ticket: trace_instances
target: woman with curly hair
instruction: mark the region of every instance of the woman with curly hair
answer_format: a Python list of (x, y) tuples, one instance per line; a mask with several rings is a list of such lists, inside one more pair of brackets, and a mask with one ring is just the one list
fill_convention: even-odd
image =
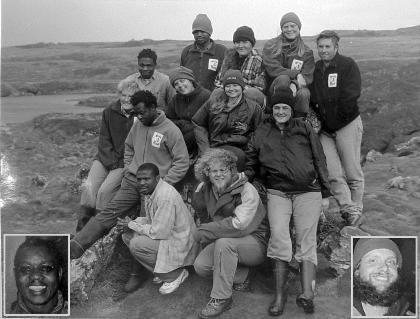
[(305, 45), (300, 35), (301, 22), (298, 16), (292, 12), (288, 12), (280, 20), (281, 34), (265, 43), (262, 54), (264, 67), (266, 72), (269, 87), (268, 96), (272, 96), (278, 88), (290, 87), (296, 99), (295, 113), (295, 117), (304, 117), (309, 110), (310, 91), (307, 87), (312, 83), (315, 64), (313, 52), (309, 47)]
[(232, 290), (249, 291), (250, 277), (250, 267), (258, 265), (264, 261), (268, 236), (268, 225), (265, 209), (254, 186), (248, 182), (243, 173), (238, 173), (236, 164), (237, 158), (233, 153), (222, 149), (209, 149), (197, 162), (195, 166), (196, 177), (201, 181), (194, 194), (192, 204), (197, 214), (200, 224), (194, 237), (204, 248), (195, 260), (194, 267), (197, 274), (206, 277), (213, 277), (213, 286), (208, 304), (202, 310), (199, 315), (201, 319), (217, 316), (230, 307), (232, 302)]
[(202, 154), (211, 147), (217, 147), (226, 149), (231, 151), (238, 157), (238, 169), (242, 171), (245, 163), (245, 155), (244, 151), (251, 135), (261, 122), (262, 116), (262, 111), (255, 101), (250, 100), (243, 96), (243, 92), (245, 85), (243, 78), (239, 70), (228, 70), (223, 79), (224, 90), (220, 90), (217, 94), (212, 94), (208, 101), (201, 107), (193, 117), (192, 121), (195, 126), (194, 131), (200, 154)]

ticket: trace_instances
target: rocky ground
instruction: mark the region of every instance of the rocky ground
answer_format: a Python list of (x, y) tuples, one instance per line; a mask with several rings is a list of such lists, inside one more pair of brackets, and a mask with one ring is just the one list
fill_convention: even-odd
[[(71, 233), (74, 229), (80, 194), (79, 187), (96, 152), (100, 114), (48, 114), (40, 116), (29, 122), (0, 127), (1, 153), (2, 233)], [(364, 208), (366, 220), (361, 228), (371, 234), (418, 235), (420, 225), (420, 138), (414, 134), (406, 137), (405, 144), (399, 145), (393, 152), (384, 154), (368, 152), (364, 169), (366, 181)], [(128, 296), (122, 293), (122, 287), (127, 278), (129, 256), (124, 246), (118, 242), (110, 263), (97, 278), (88, 300), (72, 307), (72, 317), (79, 318), (91, 317), (148, 318), (195, 318), (197, 313), (207, 301), (211, 287), (211, 283), (194, 275), (173, 295), (161, 296), (149, 280), (144, 288)], [(321, 239), (326, 239), (320, 245), (317, 294), (316, 299), (317, 311), (313, 318), (348, 318), (350, 309), (350, 281), (348, 269), (349, 250), (347, 237), (352, 234), (352, 230), (339, 234), (340, 219), (333, 205), (320, 229)], [(254, 284), (254, 293), (234, 293), (234, 308), (220, 318), (264, 318), (272, 293), (272, 281), (269, 265), (262, 266)], [(297, 278), (291, 278), (290, 297), (287, 303), (285, 318), (306, 318), (296, 306), (294, 301), (299, 288)]]

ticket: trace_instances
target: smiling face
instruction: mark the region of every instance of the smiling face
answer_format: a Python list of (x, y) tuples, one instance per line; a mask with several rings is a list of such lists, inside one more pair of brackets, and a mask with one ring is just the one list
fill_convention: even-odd
[(231, 170), (224, 164), (219, 161), (214, 161), (216, 162), (211, 163), (209, 169), (209, 178), (211, 183), (212, 183), (219, 193), (223, 191), (229, 186), (232, 184), (233, 176), (234, 176)]
[(174, 81), (174, 87), (178, 94), (185, 95), (189, 94), (194, 91), (194, 87), (193, 82), (187, 79), (178, 79)]
[(356, 270), (355, 274), (359, 275), (361, 280), (370, 284), (375, 287), (378, 292), (383, 292), (392, 284), (398, 279), (398, 265), (397, 258), (394, 252), (388, 249), (375, 249), (365, 254), (362, 258), (360, 262), (360, 266), (358, 270)]
[(281, 28), (283, 34), (286, 38), (288, 40), (292, 41), (296, 39), (300, 34), (300, 31), (298, 25), (292, 22), (288, 22), (284, 24), (283, 25)]
[(328, 62), (332, 60), (335, 56), (338, 50), (338, 45), (334, 44), (333, 40), (330, 38), (323, 38), (319, 40), (318, 39), (317, 46), (318, 54), (321, 60), (325, 62)]
[(287, 122), (288, 122), (292, 115), (292, 109), (289, 105), (281, 103), (273, 105), (272, 109), (273, 111), (273, 116), (277, 124), (284, 124)]
[(16, 257), (15, 264), (15, 275), (17, 288), (21, 295), (24, 303), (30, 310), (35, 309), (37, 313), (43, 313), (42, 307), (50, 308), (51, 304), (55, 305), (57, 296), (60, 279), (61, 279), (62, 271), (54, 257), (48, 250), (46, 247), (40, 247), (27, 247), (21, 250)]
[(158, 115), (157, 112), (157, 108), (155, 107), (146, 107), (144, 102), (140, 102), (133, 108), (133, 112), (138, 119), (143, 125), (147, 126), (151, 126)]
[(148, 195), (152, 194), (156, 187), (158, 183), (160, 178), (159, 175), (155, 176), (152, 170), (146, 169), (144, 170), (139, 170), (136, 175), (139, 192), (143, 195)]
[(241, 96), (243, 90), (241, 86), (237, 84), (226, 84), (224, 88), (226, 95), (230, 98), (236, 98), (240, 96)]
[(139, 58), (138, 61), (139, 71), (143, 79), (150, 79), (154, 73), (154, 72), (156, 65), (153, 59), (152, 58), (142, 57), (143, 58)]
[(250, 41), (246, 40), (247, 41), (242, 41), (234, 42), (234, 46), (236, 51), (239, 55), (239, 56), (244, 57), (248, 56), (251, 52), (253, 48), (252, 44)]

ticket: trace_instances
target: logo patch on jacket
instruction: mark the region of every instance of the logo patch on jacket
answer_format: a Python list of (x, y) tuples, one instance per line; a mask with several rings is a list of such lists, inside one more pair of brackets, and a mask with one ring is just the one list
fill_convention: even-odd
[(328, 87), (337, 87), (337, 78), (338, 74), (336, 73), (331, 73), (330, 75), (329, 73), (328, 80)]
[(218, 66), (218, 59), (209, 59), (208, 64), (208, 68), (209, 70), (216, 71)]
[(291, 70), (296, 70), (300, 71), (301, 70), (303, 65), (303, 61), (295, 59), (293, 59), (291, 67)]
[(152, 138), (151, 142), (153, 147), (161, 148), (160, 147), (160, 145), (163, 138), (163, 134), (156, 132), (154, 132)]

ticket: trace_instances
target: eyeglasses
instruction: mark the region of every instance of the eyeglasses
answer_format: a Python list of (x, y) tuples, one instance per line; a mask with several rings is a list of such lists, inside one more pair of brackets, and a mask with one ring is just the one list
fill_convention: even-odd
[(230, 171), (229, 168), (222, 168), (224, 169), (214, 170), (209, 170), (209, 174), (213, 175), (222, 174), (220, 175), (225, 175)]
[(47, 275), (51, 273), (56, 269), (54, 266), (46, 264), (45, 264), (37, 267), (35, 267), (27, 265), (19, 266), (17, 269), (20, 274), (25, 275), (31, 275), (35, 273), (35, 272), (40, 273), (43, 275)]

